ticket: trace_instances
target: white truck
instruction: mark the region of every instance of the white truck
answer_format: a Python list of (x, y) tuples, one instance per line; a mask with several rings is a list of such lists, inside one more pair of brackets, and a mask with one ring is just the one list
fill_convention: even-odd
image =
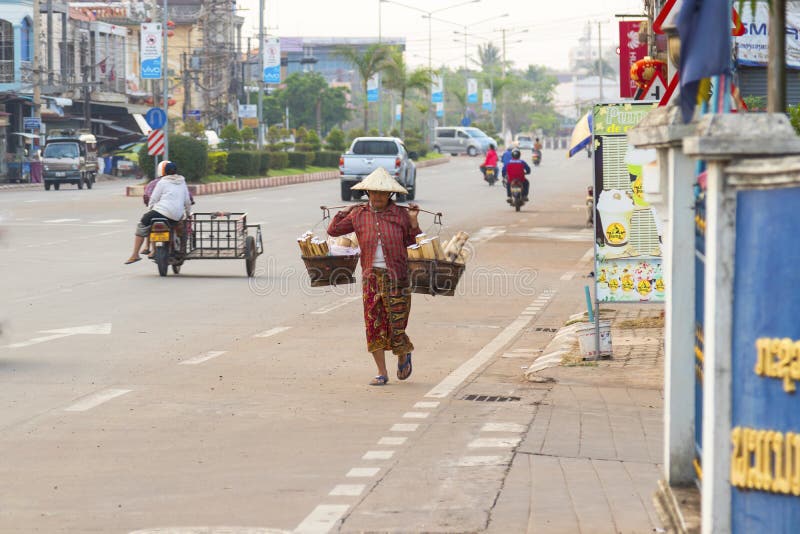
[(408, 190), (408, 195), (398, 195), (398, 201), (413, 200), (416, 194), (416, 167), (413, 161), (417, 157), (415, 153), (409, 153), (400, 139), (392, 137), (359, 137), (353, 141), (348, 151), (343, 154), (340, 158), (339, 164), (342, 200), (347, 201), (361, 196), (364, 191), (351, 191), (351, 187), (359, 182), (373, 171), (379, 167), (383, 167), (404, 187)]

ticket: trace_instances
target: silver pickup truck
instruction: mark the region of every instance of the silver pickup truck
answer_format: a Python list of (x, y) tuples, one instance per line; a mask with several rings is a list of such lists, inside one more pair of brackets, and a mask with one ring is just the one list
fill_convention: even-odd
[(383, 167), (402, 185), (408, 190), (408, 195), (398, 195), (398, 201), (414, 200), (416, 192), (416, 167), (413, 161), (416, 157), (415, 153), (409, 153), (400, 139), (392, 137), (359, 137), (354, 140), (348, 151), (341, 156), (339, 164), (341, 184), (341, 199), (347, 201), (364, 193), (360, 191), (351, 191), (351, 187), (359, 182), (373, 171), (379, 167)]

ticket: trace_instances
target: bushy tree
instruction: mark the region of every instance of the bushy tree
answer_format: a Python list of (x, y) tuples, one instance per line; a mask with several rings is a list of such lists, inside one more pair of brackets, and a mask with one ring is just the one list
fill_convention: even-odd
[(311, 147), (314, 152), (321, 150), (321, 141), (316, 131), (312, 129), (313, 130), (309, 130), (305, 140), (307, 144)]
[(255, 134), (253, 129), (248, 127), (244, 127), (240, 132), (240, 136), (242, 143), (242, 148), (249, 150), (253, 148), (253, 143), (255, 140)]
[(187, 134), (191, 137), (197, 139), (205, 139), (205, 135), (204, 128), (203, 124), (193, 118), (187, 118), (183, 123), (181, 129), (183, 133)]
[(369, 46), (363, 53), (357, 47), (351, 46), (341, 46), (336, 50), (337, 55), (350, 62), (358, 72), (361, 79), (362, 90), (365, 96), (363, 104), (363, 129), (368, 130), (368, 118), (369, 108), (366, 96), (368, 81), (376, 74), (384, 70), (390, 61), (391, 51), (391, 47), (378, 43)]
[(346, 150), (346, 140), (345, 133), (341, 129), (337, 128), (333, 128), (328, 134), (325, 140), (326, 142), (326, 148), (331, 151), (338, 151), (340, 152)]
[(234, 150), (238, 147), (242, 140), (240, 131), (235, 124), (231, 123), (223, 128), (220, 134), (220, 138), (222, 141), (223, 148), (228, 151)]

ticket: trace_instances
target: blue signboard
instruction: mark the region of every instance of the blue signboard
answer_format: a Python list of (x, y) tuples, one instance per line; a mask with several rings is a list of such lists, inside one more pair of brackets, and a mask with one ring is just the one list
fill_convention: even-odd
[(36, 117), (23, 117), (23, 125), (25, 130), (37, 130), (41, 129), (41, 120)]
[(150, 108), (144, 116), (145, 120), (149, 126), (153, 129), (162, 129), (166, 122), (166, 115), (163, 109), (159, 108)]
[(800, 386), (800, 303), (797, 290), (800, 285), (800, 237), (797, 222), (797, 207), (800, 203), (800, 187), (779, 189), (739, 191), (737, 205), (734, 299), (732, 333), (732, 366), (731, 491), (731, 524), (733, 534), (797, 532), (800, 524)]

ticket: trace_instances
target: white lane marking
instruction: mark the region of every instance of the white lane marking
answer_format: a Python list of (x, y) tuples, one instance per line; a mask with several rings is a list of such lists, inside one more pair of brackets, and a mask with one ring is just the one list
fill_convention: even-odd
[(481, 428), (481, 432), (500, 432), (517, 433), (521, 433), (525, 432), (526, 428), (525, 426), (520, 424), (514, 423), (487, 423)]
[(38, 337), (25, 341), (7, 345), (6, 348), (22, 348), (57, 339), (67, 337), (78, 335), (107, 335), (111, 333), (112, 323), (101, 323), (103, 324), (89, 325), (69, 328), (39, 331), (42, 333), (52, 335)]
[(541, 351), (541, 349), (527, 348), (517, 348), (519, 349), (514, 349), (510, 352), (515, 353), (524, 353), (528, 354)]
[[(449, 395), (465, 380), (474, 372), (490, 360), (496, 354), (512, 341), (525, 328), (533, 321), (533, 315), (518, 317), (477, 353), (452, 372), (424, 396), (431, 398), (443, 398)], [(550, 290), (543, 292), (549, 295), (555, 294)]]
[(210, 351), (180, 362), (178, 363), (181, 365), (195, 365), (200, 364), (217, 357), (223, 355), (228, 351)]
[(380, 470), (380, 468), (374, 467), (367, 468), (352, 468), (346, 475), (346, 477), (351, 478), (367, 478), (375, 476)]
[(110, 224), (123, 223), (127, 222), (126, 220), (122, 219), (105, 219), (107, 220), (103, 220), (91, 221), (90, 224)]
[(527, 311), (527, 310), (522, 312), (522, 315), (527, 316), (532, 316), (537, 315), (538, 312), (536, 311)]
[(507, 465), (509, 461), (508, 457), (500, 456), (465, 456), (460, 458), (457, 465), (460, 467), (495, 466), (500, 466)]
[(563, 274), (560, 278), (560, 280), (565, 281), (567, 281), (572, 280), (575, 275), (575, 271), (568, 271)]
[(541, 226), (543, 227), (535, 227), (530, 230), (533, 232), (550, 232), (554, 230), (554, 228), (552, 227), (547, 227)]
[(45, 223), (51, 223), (55, 224), (59, 223), (72, 222), (80, 221), (80, 219), (66, 218), (62, 219), (54, 219), (42, 221)]
[(122, 395), (129, 393), (132, 390), (126, 389), (107, 389), (102, 391), (92, 394), (64, 409), (64, 411), (77, 412), (87, 411), (102, 404)]
[(412, 423), (414, 424), (395, 424), (391, 427), (390, 431), (397, 432), (413, 432), (417, 430), (420, 424)]
[(414, 408), (421, 409), (433, 409), (438, 407), (440, 403), (441, 402), (435, 401), (422, 401), (414, 404)]
[(368, 451), (363, 455), (362, 460), (387, 460), (392, 458), (395, 451), (387, 450), (374, 450), (372, 451)]
[(378, 441), (378, 445), (387, 446), (396, 446), (403, 445), (407, 441), (407, 437), (383, 437)]
[(318, 505), (294, 530), (294, 534), (324, 534), (328, 533), (349, 509), (349, 505)]
[(357, 300), (361, 300), (363, 298), (360, 296), (355, 296), (351, 297), (348, 297), (337, 302), (323, 307), (310, 313), (314, 314), (325, 314), (340, 308), (348, 304)]
[(430, 414), (426, 412), (406, 412), (403, 416), (403, 418), (418, 419), (422, 419), (427, 418)]
[(495, 238), (507, 232), (506, 231), (505, 227), (500, 227), (488, 226), (480, 229), (471, 236), (470, 240), (473, 244), (485, 242)]
[(581, 257), (580, 262), (587, 262), (593, 258), (594, 254), (594, 248), (589, 248), (585, 254)]
[(520, 437), (515, 437), (511, 438), (477, 438), (468, 444), (468, 448), (512, 448), (518, 445), (521, 439)]
[(359, 484), (339, 484), (334, 487), (328, 494), (330, 496), (359, 496), (364, 490), (366, 486)]
[(259, 338), (267, 338), (281, 333), (291, 329), (291, 327), (283, 326), (280, 327), (276, 327), (265, 331), (255, 335), (252, 337)]

